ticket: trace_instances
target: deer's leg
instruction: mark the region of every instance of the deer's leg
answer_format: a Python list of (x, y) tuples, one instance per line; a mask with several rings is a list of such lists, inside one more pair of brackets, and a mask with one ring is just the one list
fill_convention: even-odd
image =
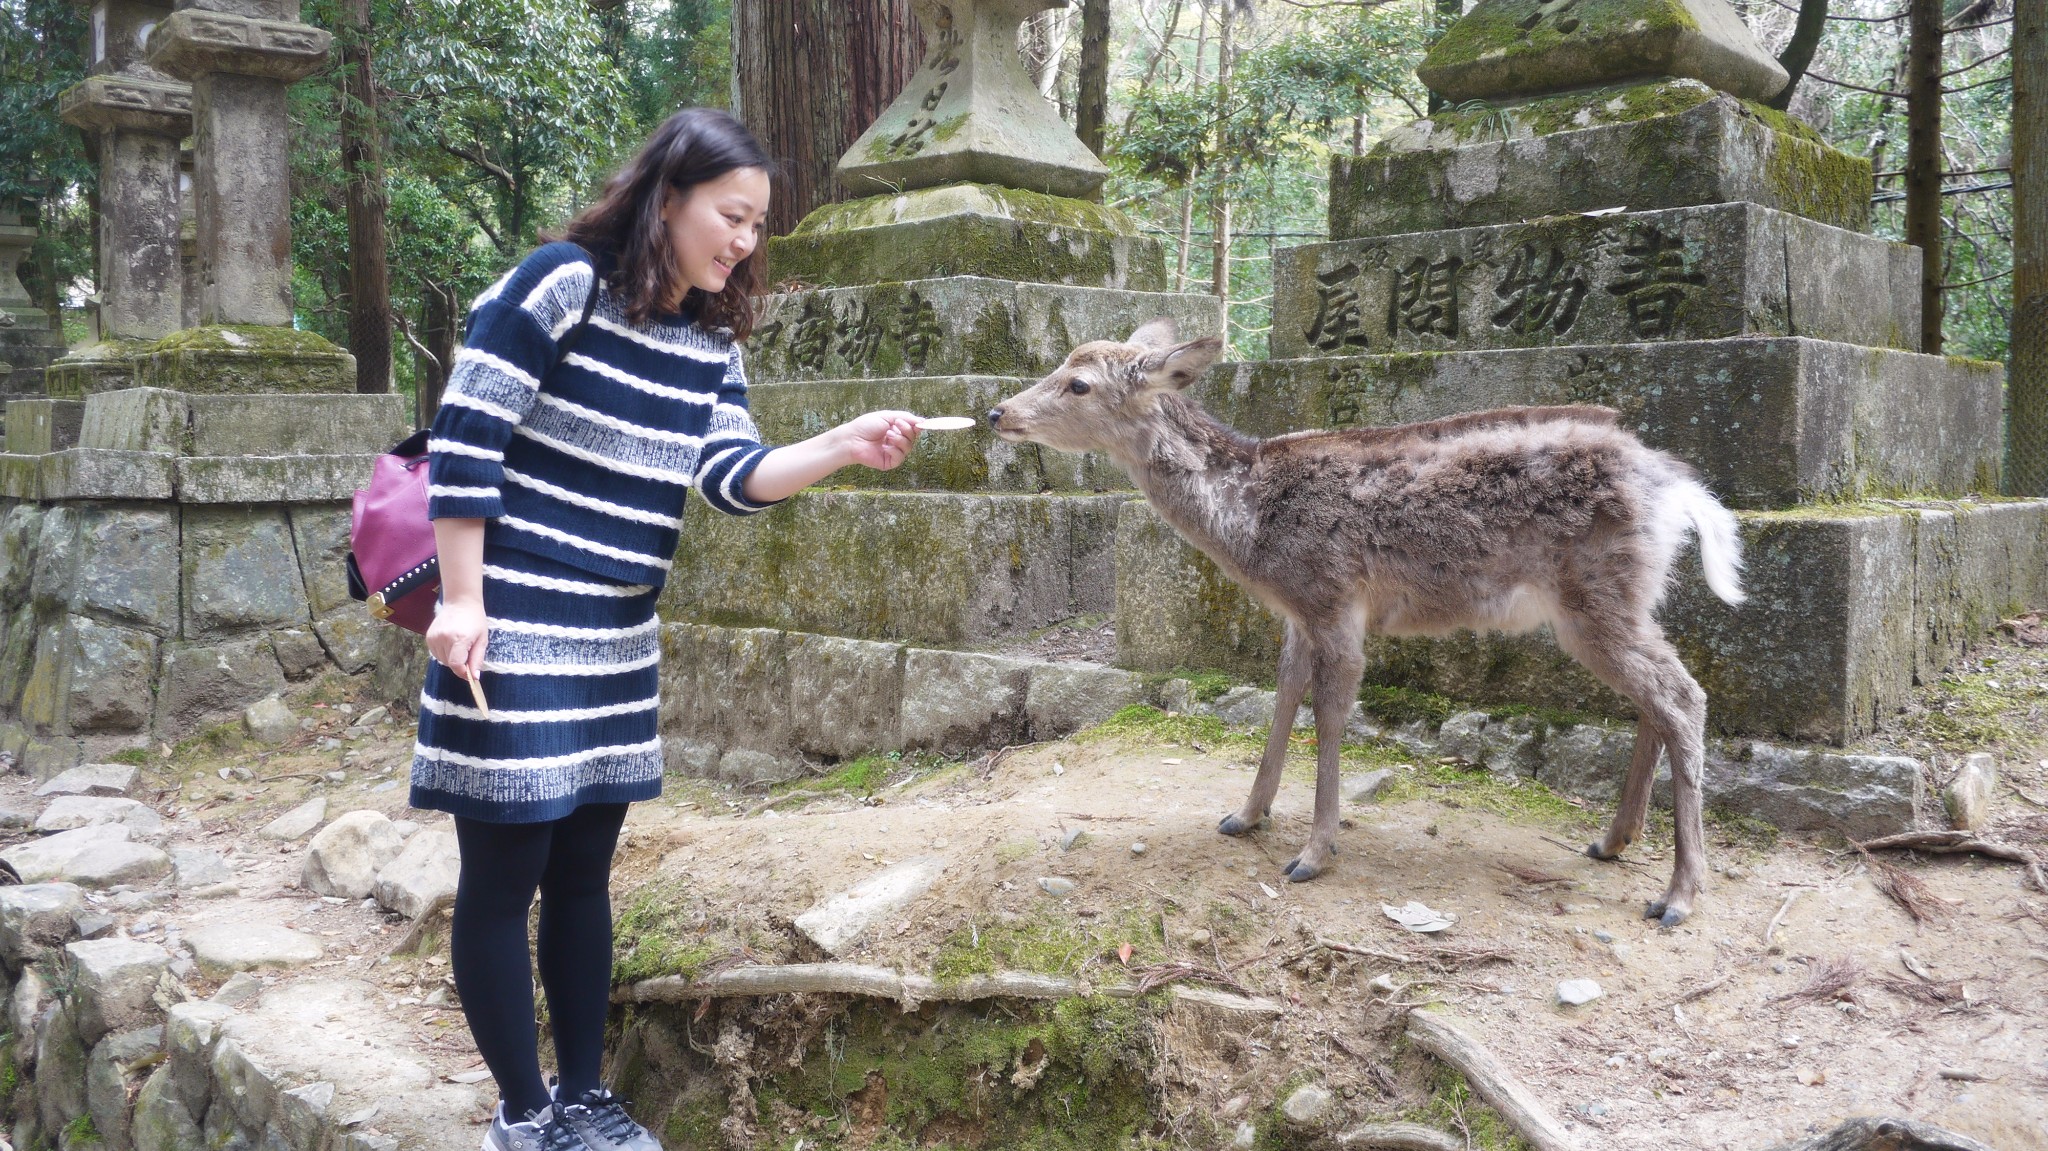
[(1309, 843), (1282, 870), (1291, 881), (1302, 882), (1314, 878), (1329, 866), (1335, 853), (1339, 818), (1339, 764), (1343, 735), (1356, 698), (1363, 669), (1362, 634), (1352, 629), (1338, 629), (1335, 634), (1325, 633), (1316, 637), (1313, 676), (1313, 696), (1318, 745), (1317, 775), (1313, 822)]
[(1639, 715), (1638, 737), (1616, 815), (1605, 838), (1587, 849), (1595, 858), (1613, 858), (1639, 837), (1645, 824), (1659, 749), (1667, 755), (1673, 772), (1675, 857), (1672, 879), (1663, 896), (1647, 905), (1646, 916), (1668, 927), (1682, 922), (1690, 913), (1705, 877), (1702, 783), (1706, 696), (1653, 622), (1623, 631), (1609, 631), (1581, 618), (1558, 630), (1561, 643), (1591, 672), (1635, 704)]
[(1302, 626), (1290, 619), (1286, 626), (1279, 666), (1274, 716), (1256, 777), (1244, 807), (1237, 813), (1224, 818), (1218, 828), (1223, 834), (1237, 836), (1250, 832), (1268, 815), (1279, 786), (1289, 739), (1298, 710), (1309, 688), (1311, 669), (1311, 652)]

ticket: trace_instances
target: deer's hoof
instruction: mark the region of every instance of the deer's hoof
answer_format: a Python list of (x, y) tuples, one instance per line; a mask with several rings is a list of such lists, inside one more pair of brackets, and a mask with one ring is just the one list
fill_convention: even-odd
[[(1306, 882), (1319, 876), (1327, 868), (1327, 863), (1320, 865), (1307, 862), (1305, 857), (1312, 853), (1306, 851), (1301, 855), (1291, 860), (1282, 868), (1282, 873), (1290, 882)], [(1329, 855), (1333, 855), (1334, 851), (1324, 853), (1326, 860)]]
[(1587, 845), (1585, 852), (1588, 856), (1597, 860), (1611, 861), (1620, 857), (1623, 849), (1607, 850), (1602, 842), (1596, 841)]
[(1657, 919), (1662, 928), (1673, 928), (1684, 922), (1688, 916), (1688, 912), (1680, 908), (1670, 906), (1667, 901), (1662, 899), (1649, 903), (1646, 907), (1644, 919)]
[(1218, 825), (1218, 830), (1223, 834), (1231, 836), (1241, 836), (1249, 833), (1257, 826), (1257, 822), (1248, 822), (1238, 814), (1233, 814), (1224, 818)]

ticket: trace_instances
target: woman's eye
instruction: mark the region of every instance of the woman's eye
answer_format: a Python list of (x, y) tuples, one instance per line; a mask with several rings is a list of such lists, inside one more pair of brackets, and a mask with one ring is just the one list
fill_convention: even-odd
[(1077, 378), (1069, 380), (1069, 389), (1073, 395), (1085, 395), (1090, 391), (1091, 385), (1083, 379)]

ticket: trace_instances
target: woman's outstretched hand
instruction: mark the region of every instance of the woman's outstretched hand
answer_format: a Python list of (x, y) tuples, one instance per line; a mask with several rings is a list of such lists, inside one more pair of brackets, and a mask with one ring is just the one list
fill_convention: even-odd
[(848, 461), (877, 470), (891, 470), (902, 464), (914, 446), (919, 432), (918, 418), (912, 413), (900, 411), (875, 411), (858, 417), (840, 426), (837, 431)]

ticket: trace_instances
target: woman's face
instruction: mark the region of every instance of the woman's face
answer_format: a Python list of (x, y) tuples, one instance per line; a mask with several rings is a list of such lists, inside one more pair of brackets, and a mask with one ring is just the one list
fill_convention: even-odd
[(685, 282), (713, 296), (723, 289), (733, 268), (748, 257), (760, 241), (770, 199), (770, 179), (764, 170), (750, 167), (736, 169), (714, 179), (695, 185), (685, 193), (670, 191), (661, 213), (669, 234), (670, 246)]

